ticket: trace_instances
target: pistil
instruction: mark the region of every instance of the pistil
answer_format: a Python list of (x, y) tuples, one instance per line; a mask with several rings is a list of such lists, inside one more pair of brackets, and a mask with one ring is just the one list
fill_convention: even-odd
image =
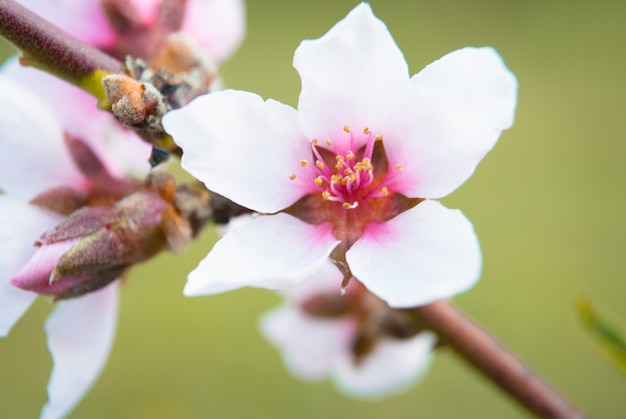
[[(361, 201), (373, 198), (385, 197), (389, 194), (388, 185), (395, 179), (402, 167), (400, 164), (395, 167), (395, 173), (385, 177), (381, 182), (376, 182), (372, 161), (375, 141), (382, 141), (382, 136), (376, 136), (366, 127), (362, 133), (368, 138), (360, 159), (357, 160), (357, 141), (355, 135), (348, 126), (344, 126), (342, 130), (349, 135), (349, 147), (347, 151), (338, 146), (330, 139), (325, 141), (326, 147), (321, 147), (317, 139), (311, 140), (311, 150), (315, 160), (313, 165), (307, 160), (303, 160), (299, 163), (304, 167), (310, 167), (313, 176), (301, 178), (292, 173), (289, 179), (302, 181), (321, 191), (322, 198), (327, 201), (340, 203), (344, 209), (354, 209), (358, 207)], [(325, 158), (323, 151), (327, 151), (334, 156), (334, 162), (330, 162), (331, 157)]]

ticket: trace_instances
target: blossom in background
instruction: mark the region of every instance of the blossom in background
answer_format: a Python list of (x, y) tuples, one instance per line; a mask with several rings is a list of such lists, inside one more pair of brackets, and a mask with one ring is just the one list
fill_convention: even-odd
[(484, 155), (494, 146), (501, 132), (513, 124), (517, 86), (516, 79), (493, 48), (466, 48), (450, 53), (410, 78), (404, 58), (384, 24), (373, 15), (369, 5), (362, 2), (320, 39), (303, 41), (294, 54), (294, 65), (303, 81), (297, 109), (247, 92), (229, 90), (199, 97), (184, 108), (167, 113), (162, 123), (183, 151), (182, 166), (212, 190), (262, 215), (224, 236), (188, 278), (185, 295), (213, 294), (245, 286), (284, 289), (315, 273), (330, 258), (344, 276), (336, 288), (346, 288), (355, 278), (374, 294), (395, 308), (418, 306), (468, 289), (478, 280), (481, 269), (480, 248), (473, 227), (460, 211), (447, 209), (433, 199), (448, 195), (469, 178)]
[[(96, 110), (94, 98), (59, 80), (38, 71), (18, 69), (12, 62), (0, 74), (0, 144), (2, 151), (0, 158), (0, 247), (0, 336), (5, 336), (39, 294), (51, 295), (59, 301), (44, 325), (54, 365), (48, 387), (49, 400), (40, 415), (44, 418), (56, 418), (66, 415), (89, 389), (105, 363), (113, 341), (116, 324), (119, 277), (131, 259), (140, 257), (125, 250), (129, 243), (108, 250), (121, 252), (118, 265), (105, 266), (112, 258), (99, 250), (98, 243), (113, 243), (117, 228), (144, 234), (146, 228), (159, 229), (154, 220), (145, 220), (146, 213), (138, 214), (138, 209), (160, 205), (161, 213), (168, 207), (158, 195), (146, 189), (130, 172), (142, 178), (148, 174), (150, 147), (132, 133), (121, 128), (111, 115)], [(115, 215), (136, 224), (130, 228), (122, 223), (106, 231)], [(99, 259), (103, 261), (84, 268), (74, 262)], [(85, 256), (84, 240), (92, 241), (91, 256)], [(143, 207), (129, 203), (128, 199), (145, 200)], [(161, 215), (156, 208), (153, 215), (160, 223)]]
[(339, 391), (349, 396), (357, 398), (381, 398), (407, 390), (421, 378), (430, 364), (435, 337), (431, 333), (420, 331), (413, 321), (400, 312), (389, 308), (385, 303), (375, 297), (356, 282), (350, 282), (346, 296), (341, 296), (336, 291), (336, 284), (341, 281), (341, 274), (328, 262), (315, 275), (285, 292), (285, 304), (263, 315), (260, 322), (260, 328), (264, 336), (281, 351), (285, 365), (292, 374), (305, 380), (316, 381), (330, 377)]
[(243, 0), (187, 0), (184, 9), (180, 7), (181, 2), (177, 0), (73, 0), (66, 1), (52, 0), (18, 0), (26, 7), (81, 40), (106, 51), (121, 59), (128, 55), (149, 59), (156, 55), (168, 36), (174, 32), (183, 31), (188, 33), (200, 47), (207, 51), (212, 60), (219, 62), (229, 57), (239, 45), (245, 33), (245, 8)]

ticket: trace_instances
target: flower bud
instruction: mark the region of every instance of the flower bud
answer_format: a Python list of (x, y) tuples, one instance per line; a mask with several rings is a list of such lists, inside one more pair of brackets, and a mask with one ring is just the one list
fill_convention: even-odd
[(188, 221), (180, 216), (173, 204), (173, 199), (176, 188), (172, 177), (165, 173), (152, 174), (145, 186), (110, 204), (83, 207), (71, 213), (63, 222), (41, 236), (35, 244), (39, 249), (24, 267), (10, 281), (16, 287), (61, 299), (76, 297), (99, 289), (120, 277), (127, 268), (150, 258), (162, 250), (168, 249), (177, 253), (183, 250), (192, 237), (192, 230)]

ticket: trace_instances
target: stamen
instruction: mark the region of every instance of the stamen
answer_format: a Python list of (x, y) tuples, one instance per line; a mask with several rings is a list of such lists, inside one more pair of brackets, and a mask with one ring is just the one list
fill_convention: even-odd
[(295, 180), (297, 176), (295, 175), (297, 174), (290, 174), (289, 177), (290, 180)]
[[(382, 135), (375, 135), (368, 127), (364, 127), (362, 132), (366, 137), (366, 142), (362, 156), (359, 161), (355, 151), (362, 148), (362, 138), (359, 133), (358, 139), (347, 124), (342, 128), (349, 136), (349, 148), (347, 143), (336, 143), (331, 139), (325, 140), (324, 150), (318, 149), (318, 139), (311, 139), (312, 153), (315, 159), (313, 166), (308, 159), (300, 162), (302, 167), (310, 166), (315, 175), (309, 177), (293, 174), (289, 176), (291, 180), (299, 180), (320, 190), (324, 201), (339, 202), (344, 209), (356, 209), (364, 199), (384, 197), (390, 194), (388, 187), (395, 179), (403, 169), (402, 164), (395, 164), (393, 173), (388, 173), (384, 179), (375, 178), (372, 160), (376, 141), (382, 141)], [(321, 152), (328, 152), (333, 154), (335, 158), (335, 164), (328, 167), (329, 159), (324, 157)]]
[(373, 135), (369, 129), (368, 130), (368, 137), (366, 147), (363, 156), (363, 160), (368, 159), (370, 162), (373, 154), (374, 146), (376, 139)]

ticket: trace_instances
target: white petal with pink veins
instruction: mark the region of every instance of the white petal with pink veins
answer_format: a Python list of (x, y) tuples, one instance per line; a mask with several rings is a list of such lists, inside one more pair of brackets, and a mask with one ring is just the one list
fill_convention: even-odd
[(449, 54), (431, 64), (411, 79), (411, 100), (405, 111), (408, 116), (405, 121), (405, 129), (398, 131), (402, 136), (384, 141), (390, 165), (403, 164), (402, 182), (396, 190), (412, 197), (437, 198), (447, 195), (469, 178), (482, 158), (494, 146), (502, 131), (512, 126), (516, 104), (517, 82), (515, 77), (507, 68), (498, 53), (492, 47), (462, 49)]
[(473, 286), (479, 278), (481, 270), (481, 254), (478, 240), (471, 223), (459, 210), (451, 210), (434, 201), (428, 200), (384, 223), (371, 223), (367, 225), (363, 235), (345, 255), (353, 275), (373, 293), (396, 309), (418, 306), (465, 291)]
[(48, 387), (49, 402), (42, 408), (41, 419), (50, 419), (63, 417), (81, 400), (99, 375), (107, 360), (113, 341), (117, 322), (119, 281), (115, 281), (102, 289), (75, 299), (58, 302), (55, 310), (48, 318), (45, 325), (49, 349), (53, 359), (53, 368)]
[(321, 268), (331, 252), (339, 242), (335, 239), (329, 226), (324, 225), (318, 226), (307, 224), (289, 215), (281, 213), (276, 215), (262, 216), (235, 229), (217, 242), (212, 250), (196, 269), (190, 273), (184, 292), (187, 296), (219, 293), (247, 286), (275, 289), (281, 289), (302, 281)]
[(361, 131), (368, 126), (378, 135), (380, 129), (396, 125), (391, 122), (403, 114), (402, 99), (408, 93), (409, 85), (408, 67), (403, 56), (384, 23), (374, 16), (368, 4), (362, 2), (320, 39), (303, 41), (295, 52), (293, 63), (303, 81), (299, 101), (298, 116), (308, 137), (324, 140), (336, 137), (345, 125), (356, 131)]
[(436, 340), (433, 334), (423, 332), (407, 340), (384, 339), (378, 342), (374, 350), (364, 358), (360, 364), (355, 364), (353, 357), (347, 354), (334, 371), (333, 377), (336, 387), (345, 394), (355, 398), (376, 399), (405, 391), (412, 387), (423, 375), (429, 367), (432, 356), (432, 349)]
[(30, 306), (38, 294), (19, 289), (10, 284), (9, 279), (19, 271), (30, 259), (37, 249), (32, 245), (44, 232), (51, 228), (59, 222), (60, 217), (41, 210), (33, 206), (12, 199), (6, 195), (0, 195), (0, 241), (0, 337), (6, 336), (14, 324)]
[(272, 100), (265, 101), (256, 94), (231, 90), (202, 95), (183, 108), (168, 112), (163, 119), (165, 129), (183, 150), (182, 167), (205, 184), (208, 189), (224, 196), (245, 207), (264, 213), (272, 213), (283, 209), (292, 204), (307, 192), (315, 188), (290, 179), (290, 175), (300, 173), (306, 168), (301, 167), (300, 161), (311, 156), (310, 144), (300, 131), (295, 109)]
[(46, 189), (61, 185), (76, 186), (81, 184), (82, 178), (65, 147), (63, 136), (63, 129), (48, 108), (40, 99), (11, 79), (0, 76), (0, 136), (3, 149), (0, 155), (0, 189), (15, 198), (27, 201)]
[(240, 44), (245, 34), (245, 6), (243, 0), (188, 0), (181, 29), (190, 33), (196, 42), (208, 51), (213, 60), (222, 61), (230, 56)]

